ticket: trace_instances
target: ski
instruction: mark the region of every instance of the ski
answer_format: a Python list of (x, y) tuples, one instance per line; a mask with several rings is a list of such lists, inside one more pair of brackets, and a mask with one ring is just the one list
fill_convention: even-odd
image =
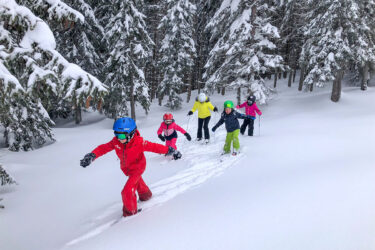
[(221, 153), (220, 156), (220, 162), (223, 162), (224, 160), (229, 158), (232, 157), (238, 156), (240, 152), (234, 152), (230, 153)]

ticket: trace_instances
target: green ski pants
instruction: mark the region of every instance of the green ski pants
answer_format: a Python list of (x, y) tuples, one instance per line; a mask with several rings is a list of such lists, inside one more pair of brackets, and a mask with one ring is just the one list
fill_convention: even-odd
[(231, 146), (233, 140), (233, 148), (237, 150), (238, 151), (240, 147), (239, 140), (238, 135), (239, 137), (240, 129), (238, 129), (232, 132), (227, 132), (227, 134), (224, 147), (224, 152), (226, 153), (230, 153), (231, 151)]

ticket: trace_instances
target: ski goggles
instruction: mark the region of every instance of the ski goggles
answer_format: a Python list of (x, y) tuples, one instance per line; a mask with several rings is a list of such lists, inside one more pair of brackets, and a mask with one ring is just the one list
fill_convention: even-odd
[(116, 137), (120, 140), (124, 140), (130, 137), (130, 134), (128, 133), (120, 133), (116, 132), (114, 133)]
[(163, 121), (167, 124), (170, 124), (174, 121), (172, 120), (165, 120)]

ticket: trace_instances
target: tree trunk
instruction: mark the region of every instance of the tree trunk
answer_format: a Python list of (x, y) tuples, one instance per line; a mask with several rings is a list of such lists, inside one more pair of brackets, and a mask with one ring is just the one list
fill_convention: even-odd
[(292, 79), (293, 71), (290, 71), (289, 73), (288, 86), (289, 87), (291, 87), (292, 83)]
[(309, 88), (310, 92), (312, 92), (314, 87), (314, 86), (313, 82), (312, 84), (310, 84)]
[(277, 69), (274, 76), (274, 88), (276, 88), (277, 84), (278, 73)]
[(369, 79), (369, 67), (368, 63), (366, 63), (363, 68), (362, 71), (362, 77), (361, 86), (361, 90), (367, 90), (368, 83)]
[(237, 90), (237, 105), (240, 105), (241, 101), (241, 90), (240, 86)]
[(295, 81), (296, 75), (296, 71), (298, 70), (294, 69), (293, 72), (293, 84)]
[(200, 59), (202, 56), (202, 46), (199, 46), (199, 50), (198, 55), (199, 53), (198, 62), (198, 73), (196, 81), (197, 81), (198, 95), (201, 91), (201, 87), (202, 77), (202, 68), (200, 64)]
[(134, 89), (134, 84), (131, 76), (131, 87), (130, 91), (131, 95), (130, 98), (131, 114), (131, 118), (135, 120), (136, 120), (135, 108), (135, 104)]
[(151, 73), (152, 77), (153, 78), (150, 78), (154, 80), (151, 80), (151, 91), (150, 95), (151, 103), (152, 101), (156, 96), (156, 80), (155, 82), (156, 76), (156, 72), (155, 67), (152, 67)]
[(289, 72), (285, 71), (283, 73), (283, 78), (286, 79), (288, 75), (288, 73)]
[(78, 104), (76, 105), (75, 116), (75, 124), (80, 124), (81, 120), (82, 122), (81, 106), (82, 105)]
[(331, 101), (336, 102), (338, 102), (340, 100), (341, 94), (341, 85), (343, 73), (340, 71), (339, 71), (336, 76), (335, 80), (333, 82), (332, 92), (331, 97)]
[(163, 98), (164, 97), (160, 96), (158, 98), (158, 105), (161, 106), (162, 106), (162, 102)]
[(299, 82), (298, 91), (301, 91), (303, 86), (304, 78), (305, 70), (305, 66), (302, 66), (300, 72), (300, 77)]
[(221, 95), (224, 96), (225, 94), (225, 87), (222, 87), (221, 91)]
[(191, 93), (193, 86), (193, 78), (191, 73), (190, 76), (189, 82), (190, 82), (188, 86), (187, 93), (187, 98), (186, 102), (189, 103), (191, 98)]
[(220, 94), (221, 90), (221, 88), (219, 87), (217, 87), (217, 93)]

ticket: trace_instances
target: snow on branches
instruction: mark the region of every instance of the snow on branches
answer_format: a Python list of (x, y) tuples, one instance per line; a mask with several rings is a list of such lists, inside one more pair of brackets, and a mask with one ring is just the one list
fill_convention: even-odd
[(224, 1), (212, 20), (206, 27), (212, 32), (212, 40), (218, 39), (210, 53), (209, 58), (205, 66), (206, 70), (205, 77), (207, 80), (206, 88), (212, 91), (217, 88), (227, 87), (236, 89), (245, 88), (257, 95), (260, 103), (265, 103), (269, 92), (264, 85), (264, 77), (272, 72), (277, 68), (283, 68), (283, 58), (275, 52), (276, 45), (273, 42), (280, 37), (277, 28), (271, 24), (267, 14), (273, 8), (263, 1), (256, 1), (252, 3), (244, 0), (242, 1)]
[[(70, 63), (60, 54), (56, 50), (56, 42), (53, 34), (48, 25), (28, 8), (17, 4), (14, 0), (0, 0), (0, 29), (1, 33), (0, 48), (0, 69), (3, 73), (0, 86), (0, 99), (2, 107), (0, 114), (0, 120), (5, 129), (6, 142), (10, 150), (17, 151), (21, 149), (28, 150), (42, 145), (46, 142), (53, 139), (51, 132), (51, 127), (53, 123), (48, 114), (60, 108), (63, 101), (78, 110), (85, 102), (89, 95), (100, 100), (106, 89), (98, 79), (83, 70), (79, 66)], [(58, 1), (48, 1), (54, 3), (55, 9), (66, 10), (73, 13)], [(35, 6), (45, 3), (41, 1), (36, 1)]]
[(16, 182), (13, 177), (9, 175), (1, 165), (0, 166), (0, 186), (15, 184), (16, 184)]

